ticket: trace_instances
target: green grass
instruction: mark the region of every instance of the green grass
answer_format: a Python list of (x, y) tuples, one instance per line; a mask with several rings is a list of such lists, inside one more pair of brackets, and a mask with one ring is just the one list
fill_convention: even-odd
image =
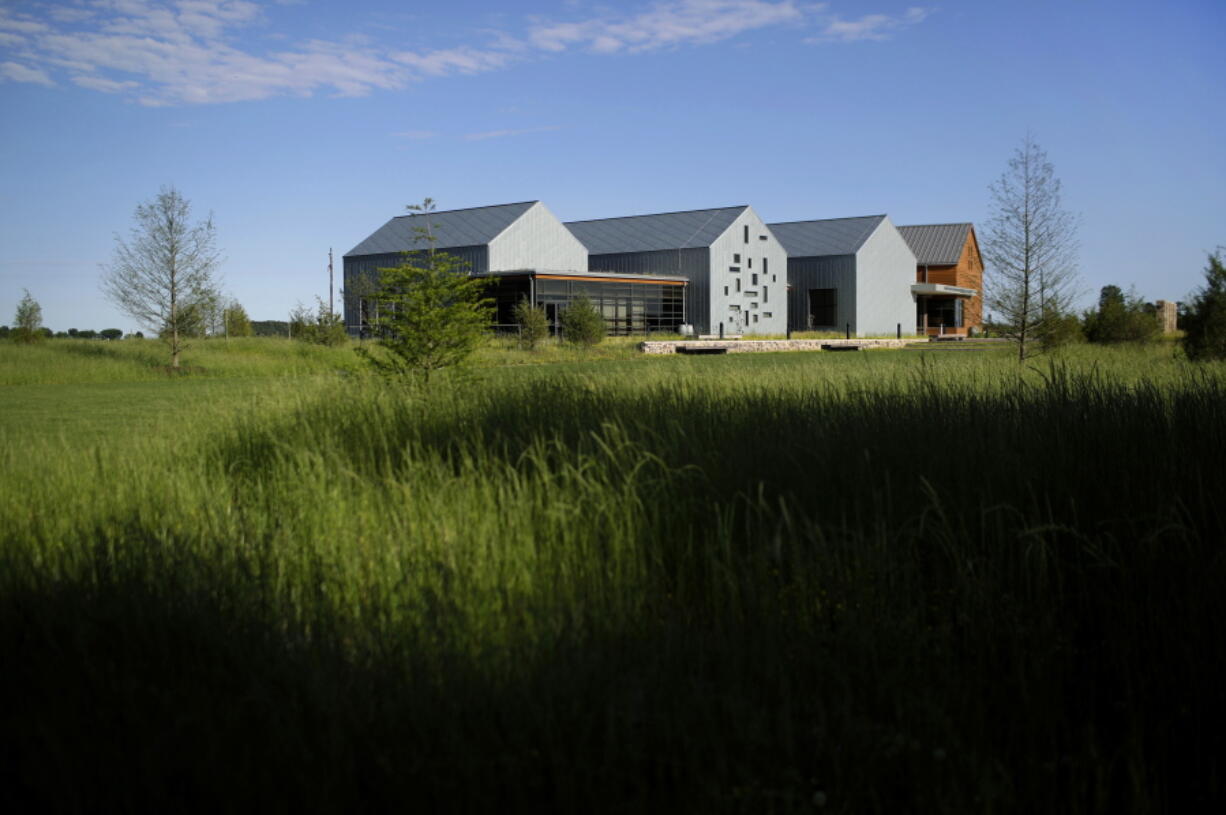
[[(418, 391), (328, 371), (328, 349), (300, 363), (286, 344), (239, 365), (211, 349), (205, 374), (124, 384), (26, 385), (6, 387), (0, 451), (0, 651), (6, 659), (5, 795), (57, 809), (147, 809), (235, 802), (281, 809), (371, 809), (811, 812), (818, 792), (831, 812), (1204, 810), (1220, 797), (1221, 737), (1207, 725), (1222, 709), (1226, 504), (1226, 366), (1190, 366), (1164, 349), (1077, 349), (1019, 370), (1006, 349), (960, 353), (769, 354), (698, 358), (487, 349), (477, 369)], [(41, 380), (35, 357), (9, 358), (6, 378)]]

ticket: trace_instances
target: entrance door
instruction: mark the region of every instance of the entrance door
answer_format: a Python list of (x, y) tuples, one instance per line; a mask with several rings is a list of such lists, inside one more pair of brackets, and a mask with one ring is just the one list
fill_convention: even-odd
[(809, 289), (809, 313), (808, 328), (831, 328), (837, 326), (837, 289), (829, 288), (825, 289)]

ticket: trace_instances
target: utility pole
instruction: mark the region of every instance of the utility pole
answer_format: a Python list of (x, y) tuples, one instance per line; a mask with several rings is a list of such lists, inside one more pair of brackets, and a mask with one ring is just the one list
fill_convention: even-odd
[(333, 317), (333, 254), (331, 246), (329, 249), (329, 260), (328, 264), (329, 278), (329, 317)]

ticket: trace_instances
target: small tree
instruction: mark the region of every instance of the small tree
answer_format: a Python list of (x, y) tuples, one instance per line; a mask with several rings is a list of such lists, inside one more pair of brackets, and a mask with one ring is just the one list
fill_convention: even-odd
[(1060, 184), (1044, 151), (1028, 135), (1008, 163), (1008, 170), (990, 188), (992, 201), (991, 216), (984, 231), (983, 252), (986, 262), (985, 303), (999, 315), (1001, 333), (1017, 342), (1019, 362), (1039, 348), (1050, 348), (1062, 339), (1061, 325), (1072, 312), (1072, 302), (1076, 294), (1077, 220), (1061, 207)]
[(123, 330), (116, 328), (107, 328), (99, 332), (99, 336), (108, 341), (121, 339), (123, 335)]
[(564, 340), (580, 346), (589, 347), (601, 342), (605, 336), (606, 326), (603, 318), (590, 299), (585, 296), (580, 296), (567, 305), (559, 317)]
[(160, 335), (168, 343), (172, 367), (178, 368), (185, 336), (201, 329), (205, 310), (216, 291), (214, 276), (220, 257), (215, 245), (215, 230), (211, 217), (200, 223), (191, 224), (191, 204), (173, 186), (163, 188), (155, 199), (137, 206), (130, 238), (127, 242), (117, 235), (113, 261), (104, 267), (102, 291), (119, 309)]
[(253, 335), (253, 327), (245, 309), (236, 299), (231, 299), (223, 311), (223, 324), (225, 335), (229, 337), (248, 337)]
[(547, 317), (543, 308), (534, 305), (526, 298), (515, 305), (514, 316), (519, 328), (519, 340), (521, 347), (532, 350), (547, 336), (549, 330)]
[(376, 340), (375, 348), (359, 347), (356, 351), (382, 374), (395, 377), (418, 376), (426, 383), (434, 371), (462, 364), (484, 341), (493, 319), (493, 302), (484, 296), (485, 281), (470, 274), (465, 261), (436, 249), (430, 218), (435, 209), (433, 201), (427, 197), (421, 205), (411, 205), (414, 239), (422, 248), (405, 254), (403, 263), (396, 267), (379, 269), (376, 288), (366, 302), (372, 313), (368, 320)]
[(1206, 282), (1189, 303), (1183, 321), (1184, 334), (1182, 345), (1189, 358), (1195, 360), (1226, 359), (1226, 267), (1220, 250), (1209, 255), (1205, 274)]
[(23, 290), (25, 294), (16, 309), (14, 320), (13, 337), (17, 342), (34, 343), (43, 337), (39, 330), (42, 325), (42, 313), (41, 306), (35, 301), (27, 290)]

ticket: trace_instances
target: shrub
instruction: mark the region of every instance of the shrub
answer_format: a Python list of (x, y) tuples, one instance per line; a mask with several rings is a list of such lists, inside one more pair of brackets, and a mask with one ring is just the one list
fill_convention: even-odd
[(529, 300), (524, 299), (517, 304), (514, 311), (514, 317), (519, 327), (519, 339), (521, 347), (532, 350), (548, 335), (549, 328), (547, 319), (544, 309), (538, 306), (534, 306)]
[(331, 311), (321, 298), (316, 297), (317, 307), (314, 313), (300, 303), (290, 314), (289, 333), (293, 339), (328, 346), (343, 344), (347, 338), (342, 316)]
[(590, 299), (585, 296), (574, 299), (562, 312), (559, 319), (561, 324), (563, 339), (567, 342), (587, 347), (600, 343), (605, 335), (605, 324), (603, 318)]

